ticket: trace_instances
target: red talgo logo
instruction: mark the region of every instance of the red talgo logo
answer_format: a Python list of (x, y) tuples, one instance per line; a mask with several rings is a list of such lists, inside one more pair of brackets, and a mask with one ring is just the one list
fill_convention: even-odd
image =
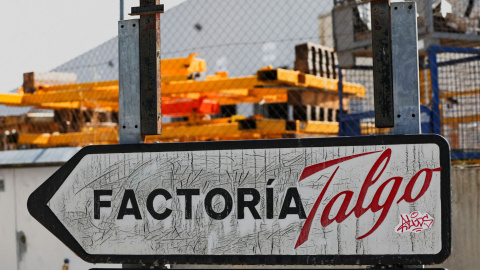
[[(323, 188), (305, 222), (296, 243), (295, 248), (299, 247), (308, 240), (309, 235), (313, 220), (321, 204), (330, 185), (342, 163), (356, 158), (377, 153), (382, 152), (368, 173), (364, 181), (359, 194), (357, 202), (353, 208), (349, 210), (349, 206), (355, 194), (354, 191), (348, 190), (343, 191), (335, 195), (326, 205), (321, 214), (320, 224), (324, 227), (329, 225), (334, 221), (340, 224), (346, 219), (353, 215), (358, 219), (369, 210), (375, 213), (380, 211), (380, 216), (376, 222), (370, 230), (356, 239), (362, 239), (372, 234), (385, 220), (391, 207), (394, 203), (398, 204), (403, 201), (409, 203), (413, 203), (422, 197), (428, 190), (431, 182), (433, 173), (441, 171), (442, 167), (434, 168), (425, 168), (421, 169), (411, 178), (406, 186), (405, 190), (399, 190), (403, 180), (403, 176), (395, 176), (388, 179), (379, 186), (367, 207), (363, 207), (368, 190), (379, 180), (389, 163), (393, 151), (390, 148), (383, 151), (378, 151), (348, 156), (313, 165), (305, 168), (300, 177), (299, 182), (314, 174), (332, 166), (337, 166)], [(423, 185), (419, 193), (415, 197), (412, 193), (414, 187), (417, 181), (423, 181)], [(385, 190), (390, 183), (393, 185), (385, 202), (380, 202), (381, 195), (389, 190)], [(343, 200), (337, 213), (331, 213), (332, 208), (337, 200)], [(399, 193), (403, 195), (396, 202), (395, 199)]]

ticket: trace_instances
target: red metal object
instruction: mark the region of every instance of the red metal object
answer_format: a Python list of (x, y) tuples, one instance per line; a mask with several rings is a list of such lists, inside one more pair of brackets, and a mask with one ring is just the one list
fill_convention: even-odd
[(162, 109), (163, 115), (173, 117), (180, 117), (190, 115), (195, 113), (198, 114), (218, 114), (220, 111), (220, 104), (215, 101), (201, 98), (197, 100), (185, 99), (164, 100), (162, 103)]

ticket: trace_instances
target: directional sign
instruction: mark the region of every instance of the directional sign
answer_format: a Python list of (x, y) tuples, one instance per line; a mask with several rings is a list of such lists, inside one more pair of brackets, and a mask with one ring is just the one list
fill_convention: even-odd
[(33, 216), (84, 260), (91, 262), (128, 263), (150, 262), (218, 264), (429, 264), (442, 262), (449, 256), (451, 247), (450, 153), (448, 144), (442, 137), (434, 135), (406, 135), (402, 136), (386, 136), (218, 142), (91, 146), (81, 150), (33, 193), (28, 200), (28, 209)]

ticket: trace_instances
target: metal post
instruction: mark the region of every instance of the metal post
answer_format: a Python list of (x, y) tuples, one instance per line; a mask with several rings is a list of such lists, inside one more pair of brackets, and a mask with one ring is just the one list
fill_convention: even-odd
[(163, 5), (160, 5), (160, 0), (140, 0), (140, 7), (132, 7), (132, 13), (129, 15), (140, 15), (139, 44), (140, 74), (140, 104), (141, 132), (142, 136), (147, 135), (152, 135), (161, 134), (161, 84), (160, 61), (160, 13), (163, 13)]
[(374, 96), (375, 118), (375, 126), (378, 128), (386, 128), (395, 126), (394, 125), (393, 92), (392, 83), (392, 67), (390, 31), (390, 17), (389, 0), (377, 0), (371, 2), (372, 36), (373, 69), (374, 73)]
[(343, 130), (345, 126), (343, 123), (343, 115), (344, 117), (343, 108), (344, 108), (343, 103), (343, 77), (342, 70), (339, 66), (338, 69), (338, 87), (339, 107), (339, 113), (338, 117), (339, 127), (339, 136), (344, 136), (345, 132), (344, 130)]
[(141, 131), (140, 106), (140, 94), (139, 49), (139, 19), (121, 21), (118, 23), (119, 49), (119, 132), (121, 144), (132, 143), (142, 143)]
[(124, 0), (120, 0), (120, 21), (123, 21), (124, 19)]
[[(139, 19), (132, 19), (134, 20), (119, 21), (118, 25), (119, 49), (119, 130), (120, 144), (133, 144), (142, 143), (140, 111), (140, 85), (139, 30)], [(124, 264), (121, 268), (140, 268), (140, 265), (132, 265)]]
[[(376, 125), (378, 128), (377, 119), (378, 112), (383, 116), (390, 116), (389, 113), (393, 114), (395, 120), (388, 118), (384, 118), (382, 124), (392, 121), (392, 134), (421, 134), (420, 116), (418, 44), (417, 19), (416, 2), (397, 2), (390, 4), (386, 1), (383, 2), (372, 2), (372, 41), (374, 61), (375, 112), (376, 118)], [(403, 268), (423, 268), (423, 265), (404, 265)], [(391, 90), (393, 100), (389, 100), (390, 93), (386, 92), (377, 93), (379, 89), (386, 91)], [(374, 30), (380, 30), (384, 37), (374, 36), (379, 33)], [(385, 19), (387, 13), (390, 17), (387, 22), (379, 20)], [(389, 45), (385, 44), (387, 35), (389, 38)], [(384, 65), (390, 60), (389, 69)], [(391, 54), (387, 55), (389, 46), (391, 50)], [(386, 114), (384, 109), (391, 109)], [(387, 78), (390, 70), (391, 77)], [(377, 112), (377, 105), (381, 111)], [(384, 23), (382, 27), (378, 23)], [(385, 57), (385, 59), (379, 59), (379, 57)], [(379, 85), (381, 82), (387, 85)], [(389, 82), (391, 87), (387, 88)], [(385, 28), (391, 28), (386, 31)], [(373, 42), (377, 42), (376, 46)]]
[(392, 130), (392, 134), (421, 134), (420, 115), (419, 82), (419, 70), (417, 20), (416, 2), (397, 2), (390, 5), (391, 17), (392, 62), (393, 87), (394, 103), (395, 125)]
[[(161, 83), (160, 64), (160, 30), (159, 13), (163, 12), (163, 5), (155, 5), (160, 0), (140, 0), (140, 7), (132, 7), (132, 15), (141, 15), (139, 20), (119, 21), (119, 114), (120, 144), (135, 143), (142, 143), (144, 135), (150, 135), (161, 134), (161, 96), (160, 87)], [(142, 268), (142, 265), (128, 264), (123, 264), (122, 268)]]
[(430, 80), (432, 91), (432, 124), (433, 122), (432, 132), (436, 134), (441, 134), (440, 111), (439, 85), (438, 80), (438, 72), (437, 57), (435, 49), (430, 48), (428, 51), (428, 57), (431, 80)]

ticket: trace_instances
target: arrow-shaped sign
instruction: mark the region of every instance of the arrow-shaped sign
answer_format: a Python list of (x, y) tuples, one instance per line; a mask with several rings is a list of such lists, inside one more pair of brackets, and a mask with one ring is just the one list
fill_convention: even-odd
[(450, 165), (449, 146), (442, 137), (434, 135), (413, 135), (409, 136), (373, 136), (369, 137), (218, 142), (91, 146), (81, 150), (33, 193), (28, 200), (28, 209), (33, 216), (83, 259), (90, 262), (133, 263), (272, 264), (420, 264), (441, 263), (450, 254)]

